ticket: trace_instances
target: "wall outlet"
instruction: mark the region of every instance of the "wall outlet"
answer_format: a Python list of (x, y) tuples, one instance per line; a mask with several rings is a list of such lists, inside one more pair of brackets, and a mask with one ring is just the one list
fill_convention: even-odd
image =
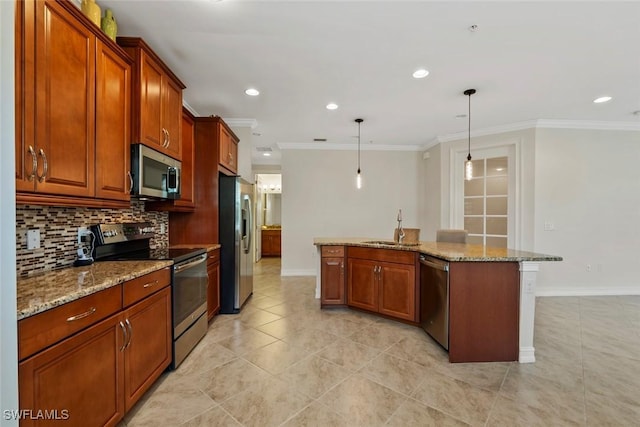
[(545, 221), (544, 224), (544, 230), (547, 231), (552, 231), (556, 228), (555, 227), (554, 223), (549, 221)]
[(27, 249), (31, 250), (40, 248), (41, 246), (40, 231), (39, 229), (32, 229), (27, 231)]

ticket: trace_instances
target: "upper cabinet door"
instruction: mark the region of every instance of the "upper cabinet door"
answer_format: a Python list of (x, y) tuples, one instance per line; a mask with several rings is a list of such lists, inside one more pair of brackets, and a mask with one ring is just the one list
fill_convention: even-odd
[(111, 199), (130, 200), (131, 183), (130, 178), (130, 123), (131, 81), (131, 66), (121, 56), (111, 49), (105, 49), (104, 43), (97, 41), (96, 97), (96, 197)]
[(163, 147), (166, 142), (166, 137), (163, 126), (162, 103), (162, 95), (163, 75), (161, 67), (146, 54), (141, 51), (140, 60), (140, 86), (138, 89), (140, 92), (140, 110), (139, 119), (140, 135), (138, 135), (135, 142), (141, 142), (151, 146), (158, 146)]
[(35, 147), (38, 162), (36, 182), (38, 192), (76, 196), (92, 196), (94, 192), (94, 175), (95, 47), (96, 39), (89, 29), (72, 16), (56, 1), (37, 1), (35, 5), (35, 56), (33, 64), (26, 62), (25, 68), (33, 66), (35, 77), (35, 122), (34, 139), (25, 144)]
[(142, 38), (135, 37), (117, 37), (117, 43), (134, 59), (133, 68), (132, 127), (133, 143), (142, 143), (180, 161), (182, 152), (181, 144), (182, 90), (186, 87)]
[(164, 100), (163, 105), (163, 121), (166, 138), (166, 142), (165, 146), (169, 155), (178, 159), (182, 157), (181, 139), (182, 107), (182, 88), (170, 79), (166, 78), (163, 87), (163, 96)]

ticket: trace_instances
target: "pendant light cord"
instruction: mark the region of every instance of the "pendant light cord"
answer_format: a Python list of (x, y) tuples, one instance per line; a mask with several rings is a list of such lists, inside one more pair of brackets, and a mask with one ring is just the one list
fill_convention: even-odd
[(358, 123), (358, 149), (357, 158), (358, 166), (357, 173), (360, 174), (360, 153), (361, 133), (361, 124), (364, 120), (359, 118), (354, 120)]
[(467, 160), (471, 162), (470, 145), (470, 139), (471, 119), (471, 108), (470, 104), (471, 100), (471, 95), (475, 94), (477, 90), (473, 89), (468, 89), (464, 91), (464, 94), (468, 96), (468, 153)]

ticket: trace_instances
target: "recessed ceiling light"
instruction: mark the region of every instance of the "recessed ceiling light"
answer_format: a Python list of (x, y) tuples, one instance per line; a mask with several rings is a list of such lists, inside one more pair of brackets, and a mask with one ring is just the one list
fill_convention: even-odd
[(423, 78), (429, 75), (429, 71), (425, 69), (422, 68), (415, 71), (414, 70), (413, 76), (414, 78), (419, 79)]
[(330, 103), (326, 105), (326, 109), (331, 110), (336, 110), (338, 107), (339, 106), (335, 103)]
[(268, 157), (272, 155), (271, 154), (270, 152), (264, 152), (263, 155), (264, 156)]
[(602, 103), (610, 101), (613, 98), (609, 96), (604, 96), (602, 97), (597, 98), (592, 102), (597, 103)]
[(250, 96), (257, 96), (261, 93), (256, 89), (254, 88), (249, 88), (245, 90), (245, 93)]

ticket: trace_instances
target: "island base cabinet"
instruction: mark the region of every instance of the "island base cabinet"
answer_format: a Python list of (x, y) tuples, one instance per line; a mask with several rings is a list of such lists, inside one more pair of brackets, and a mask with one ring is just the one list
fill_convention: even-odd
[(323, 257), (321, 261), (321, 278), (322, 282), (321, 287), (321, 306), (339, 305), (343, 305), (346, 303), (345, 296), (345, 280), (344, 257)]
[(517, 361), (519, 352), (519, 265), (515, 262), (451, 262), (450, 273), (449, 362), (459, 362)]
[(378, 309), (379, 313), (393, 317), (410, 321), (416, 321), (416, 315), (417, 311), (416, 306), (416, 290), (415, 267), (411, 265), (397, 265), (386, 263), (381, 265), (379, 276), (379, 305)]
[(378, 263), (375, 261), (356, 259), (348, 259), (347, 299), (348, 305), (370, 311), (378, 312)]
[[(115, 315), (40, 353), (24, 361), (19, 364), (19, 395), (20, 407), (27, 415), (20, 422), (20, 426), (51, 425), (78, 426), (114, 426), (125, 414), (124, 401), (121, 397), (124, 386), (124, 378), (120, 371), (124, 360), (122, 348), (125, 343), (124, 335), (120, 325), (121, 315)], [(42, 411), (43, 419), (37, 419), (38, 411)]]

